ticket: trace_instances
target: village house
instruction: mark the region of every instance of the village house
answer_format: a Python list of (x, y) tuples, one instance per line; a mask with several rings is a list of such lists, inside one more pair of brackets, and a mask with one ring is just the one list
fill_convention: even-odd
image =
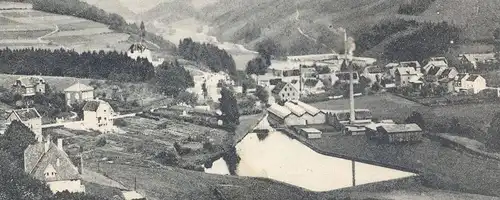
[[(336, 73), (332, 75), (337, 77), (336, 78), (332, 78), (332, 80), (336, 79), (339, 82), (343, 84), (348, 84), (350, 81), (350, 72), (336, 72)], [(354, 71), (353, 74), (353, 84), (358, 84), (359, 82), (359, 78), (360, 78), (358, 73)]]
[(488, 64), (497, 63), (498, 61), (495, 57), (495, 53), (485, 53), (483, 54), (460, 54), (459, 57), (461, 64), (468, 64), (472, 65), (473, 69), (477, 69), (479, 63), (480, 64)]
[(420, 72), (422, 67), (421, 68), (421, 64), (417, 61), (404, 61), (399, 63), (398, 67), (404, 67), (402, 68), (409, 67), (413, 68), (416, 70), (414, 71)]
[(371, 82), (372, 83), (379, 82), (384, 74), (385, 72), (385, 71), (382, 67), (374, 66), (369, 66), (364, 69), (362, 76), (369, 79)]
[(324, 87), (323, 81), (319, 79), (306, 79), (304, 83), (304, 90), (305, 94), (318, 94), (323, 93), (325, 92)]
[(142, 195), (135, 191), (122, 191), (122, 194), (125, 200), (146, 200), (146, 198)]
[(46, 91), (46, 87), (47, 83), (46, 82), (43, 78), (35, 76), (24, 76), (19, 78), (18, 78), (12, 86), (14, 93), (19, 94), (23, 96), (33, 96), (38, 93), (44, 94)]
[(66, 102), (69, 106), (75, 103), (77, 103), (94, 99), (94, 88), (81, 83), (77, 83), (69, 87), (64, 90)]
[(474, 74), (470, 74), (465, 80), (464, 85), (461, 85), (461, 91), (465, 90), (466, 91), (469, 93), (476, 94), (483, 90), (487, 88), (486, 85), (486, 81), (482, 76)]
[(376, 126), (376, 130), (371, 130), (371, 129), (367, 132), (371, 132), (371, 138), (376, 139), (384, 143), (405, 143), (420, 142), (423, 137), (423, 132), (421, 128), (416, 124), (385, 124)]
[[(350, 123), (350, 110), (323, 110), (324, 113), (326, 113), (326, 122), (338, 130), (340, 130), (344, 129), (345, 125), (349, 123)], [(372, 121), (372, 115), (369, 109), (355, 109), (355, 119), (357, 123), (362, 124), (370, 124)]]
[(53, 193), (62, 192), (66, 190), (72, 193), (78, 192), (85, 193), (85, 187), (81, 182), (81, 169), (79, 170), (72, 162), (66, 153), (63, 148), (63, 143), (62, 139), (57, 139), (57, 147), (51, 140), (49, 135), (44, 143), (41, 136), (39, 137), (38, 142), (27, 147), (24, 152), (24, 171), (28, 174), (39, 180), (46, 182)]
[(132, 44), (129, 48), (126, 55), (132, 59), (136, 60), (139, 58), (144, 58), (148, 60), (149, 62), (153, 63), (152, 53), (151, 52), (144, 44), (140, 43), (135, 43), (137, 44)]
[(326, 124), (326, 114), (322, 111), (314, 107), (299, 101), (288, 101), (282, 106), (278, 104), (272, 104), (268, 109), (268, 119), (271, 124), (283, 125), (288, 126), (304, 125), (313, 124)]
[(443, 70), (447, 68), (448, 68), (448, 64), (446, 62), (442, 61), (429, 61), (423, 68), (423, 69), (427, 75), (428, 74), (431, 69), (436, 69)]
[(105, 133), (112, 131), (113, 127), (113, 121), (114, 113), (113, 109), (110, 104), (104, 101), (100, 100), (90, 100), (92, 101), (87, 101), (83, 108), (84, 119), (83, 119), (85, 127)]
[(395, 72), (395, 82), (397, 87), (407, 86), (411, 84), (410, 80), (414, 80), (420, 78), (419, 75), (419, 73), (412, 67), (398, 67)]
[(42, 134), (42, 120), (41, 116), (35, 108), (25, 108), (27, 109), (22, 109), (14, 110), (8, 115), (7, 119), (7, 123), (10, 123), (17, 120), (24, 124), (27, 127), (39, 138)]
[(427, 59), (427, 63), (432, 62), (443, 62), (447, 64), (448, 64), (448, 62), (446, 58), (444, 57), (429, 57), (431, 58)]
[(284, 82), (279, 82), (272, 90), (271, 92), (275, 98), (277, 100), (286, 101), (293, 100), (297, 100), (300, 98), (300, 94), (298, 90), (290, 83)]

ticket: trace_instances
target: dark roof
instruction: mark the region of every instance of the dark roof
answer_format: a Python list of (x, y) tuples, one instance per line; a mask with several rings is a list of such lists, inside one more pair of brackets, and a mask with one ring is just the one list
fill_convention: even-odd
[(447, 76), (451, 73), (452, 69), (453, 68), (448, 68), (444, 70), (441, 75), (442, 77)]
[(432, 67), (429, 69), (429, 70), (428, 74), (431, 75), (437, 75), (437, 74), (441, 68), (439, 67), (434, 67), (436, 66)]
[(299, 81), (295, 79), (290, 82), (293, 84), (295, 84)]
[(134, 51), (138, 51), (142, 52), (147, 49), (145, 45), (141, 44), (132, 44), (129, 49), (129, 51), (133, 53)]
[[(25, 171), (29, 174), (40, 180), (48, 181), (71, 180), (79, 179), (80, 177), (78, 170), (75, 166), (71, 161), (68, 156), (63, 150), (58, 148), (54, 143), (50, 142), (48, 145), (48, 149), (45, 153), (45, 148), (46, 142), (41, 142), (29, 146), (24, 152)], [(56, 173), (55, 178), (47, 179), (45, 178), (44, 173), (45, 169), (51, 165), (55, 169)], [(59, 160), (59, 166), (57, 161), (57, 160)]]
[(380, 67), (376, 67), (376, 66), (374, 67), (369, 67), (368, 70), (369, 73), (383, 73), (384, 71), (384, 69)]
[(28, 109), (24, 109), (14, 110), (13, 113), (16, 114), (17, 118), (22, 121), (25, 121), (36, 118), (40, 118), (41, 117), (37, 110), (34, 108), (26, 108)]
[(316, 86), (319, 80), (317, 79), (307, 79), (304, 83), (305, 86), (313, 87)]
[(410, 67), (415, 68), (419, 67), (419, 65), (418, 61), (409, 61), (405, 62), (400, 62), (401, 67)]
[(99, 101), (89, 101), (84, 105), (83, 110), (86, 111), (97, 111), (98, 108), (101, 102)]
[(474, 81), (480, 76), (478, 75), (470, 75), (467, 79), (466, 81)]
[(279, 84), (278, 82), (274, 88), (273, 88), (272, 92), (273, 94), (277, 94), (288, 84), (285, 82), (279, 82)]

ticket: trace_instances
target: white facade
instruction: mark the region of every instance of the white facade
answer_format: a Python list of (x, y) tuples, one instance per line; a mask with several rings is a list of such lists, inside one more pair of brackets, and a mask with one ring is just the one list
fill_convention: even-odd
[(487, 88), (486, 85), (486, 81), (483, 77), (478, 75), (478, 76), (475, 80), (471, 81), (467, 80), (465, 82), (465, 88), (471, 90), (472, 90), (473, 93), (476, 94), (483, 90)]
[[(85, 127), (89, 128), (90, 129), (97, 130), (106, 133), (112, 131), (113, 127), (113, 122), (114, 112), (112, 108), (109, 104), (109, 103), (102, 101), (89, 101), (84, 108), (84, 122)], [(99, 102), (98, 108), (90, 110), (85, 109), (86, 106), (92, 102)]]
[(153, 60), (151, 52), (149, 49), (145, 49), (141, 51), (127, 51), (127, 56), (135, 60), (138, 58), (146, 58), (149, 62), (153, 63)]
[(66, 190), (71, 193), (80, 192), (80, 193), (84, 193), (85, 191), (85, 186), (81, 184), (81, 181), (79, 180), (64, 180), (60, 181), (55, 181), (47, 182), (48, 185), (51, 190), (54, 194), (58, 192), (62, 192)]

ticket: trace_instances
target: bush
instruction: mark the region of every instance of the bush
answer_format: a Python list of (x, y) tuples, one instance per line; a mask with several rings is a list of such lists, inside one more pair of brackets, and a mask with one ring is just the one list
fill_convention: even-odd
[(203, 149), (208, 150), (206, 151), (212, 152), (214, 151), (214, 147), (212, 143), (207, 141), (208, 142), (204, 142), (203, 145)]
[(100, 137), (96, 143), (97, 148), (98, 147), (102, 147), (106, 145), (107, 143), (106, 138), (105, 137), (101, 137), (101, 139)]
[(176, 155), (172, 152), (167, 152), (163, 151), (159, 153), (154, 157), (162, 164), (168, 166), (177, 166), (179, 161)]
[(175, 150), (177, 151), (179, 155), (185, 155), (191, 153), (191, 149), (189, 148), (182, 147), (179, 143), (175, 142), (174, 145)]
[(128, 123), (123, 119), (122, 119), (118, 118), (120, 119), (115, 119), (113, 124), (116, 126), (120, 127), (124, 127), (128, 125)]

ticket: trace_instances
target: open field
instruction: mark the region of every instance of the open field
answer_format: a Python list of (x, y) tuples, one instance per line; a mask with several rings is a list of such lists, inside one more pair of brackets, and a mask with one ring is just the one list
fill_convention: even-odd
[[(370, 109), (374, 117), (382, 119), (392, 119), (398, 122), (402, 122), (414, 111), (421, 113), (425, 121), (427, 126), (442, 126), (447, 127), (452, 117), (457, 117), (462, 125), (463, 126), (467, 125), (472, 127), (475, 132), (468, 135), (474, 139), (484, 142), (490, 138), (484, 133), (489, 125), (494, 114), (500, 110), (500, 105), (496, 103), (473, 104), (436, 107), (431, 108), (422, 105), (391, 94), (380, 94), (382, 95), (365, 96), (355, 98), (355, 104), (356, 108), (363, 108)], [(331, 110), (344, 109), (349, 109), (349, 104), (348, 99), (341, 99), (315, 103), (313, 105), (320, 109), (327, 109)]]
[[(100, 50), (113, 51), (111, 50), (124, 51), (135, 41), (128, 41), (129, 35), (127, 34), (116, 33), (109, 29), (107, 25), (84, 19), (75, 17), (42, 12), (34, 10), (4, 10), (0, 12), (0, 31), (0, 47), (7, 47), (15, 49), (28, 47), (47, 48), (59, 48), (74, 49), (79, 52), (87, 51)], [(26, 41), (31, 41), (28, 45)]]

